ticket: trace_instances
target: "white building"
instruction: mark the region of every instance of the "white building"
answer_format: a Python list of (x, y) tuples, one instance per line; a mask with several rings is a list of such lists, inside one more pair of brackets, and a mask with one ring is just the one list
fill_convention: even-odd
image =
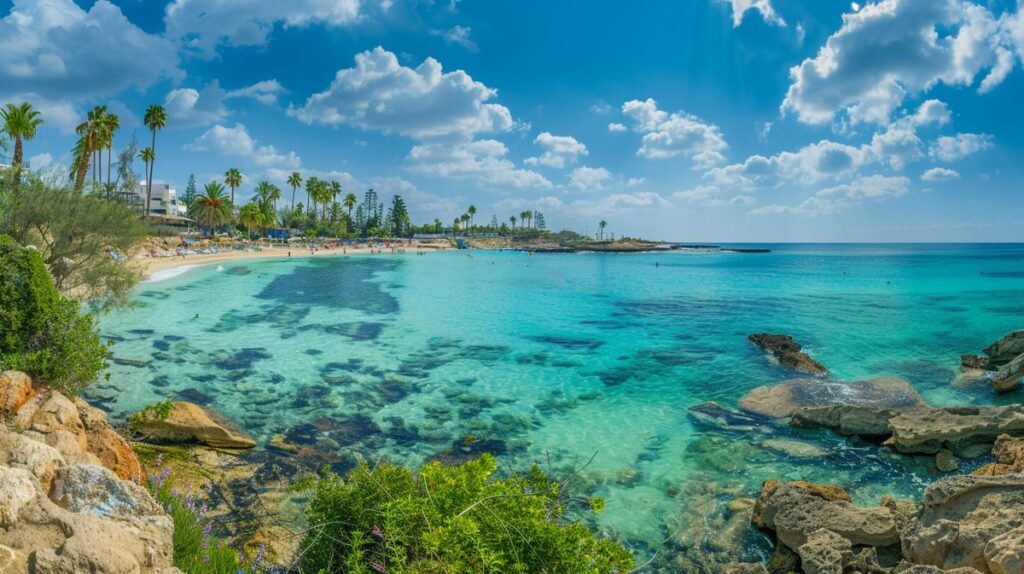
[[(150, 207), (149, 212), (151, 216), (161, 216), (173, 218), (184, 218), (188, 216), (187, 204), (177, 198), (176, 190), (165, 183), (154, 183), (152, 185), (152, 194), (150, 198)], [(129, 203), (144, 212), (148, 188), (144, 182), (139, 182), (133, 195), (128, 198)]]

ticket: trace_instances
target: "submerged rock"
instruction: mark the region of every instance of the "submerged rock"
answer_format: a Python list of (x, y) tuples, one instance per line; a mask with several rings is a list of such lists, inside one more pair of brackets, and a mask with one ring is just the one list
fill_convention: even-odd
[(762, 425), (762, 421), (756, 418), (727, 408), (713, 401), (708, 401), (691, 406), (688, 410), (688, 414), (696, 423), (726, 431), (737, 432), (767, 432), (766, 428)]
[(966, 475), (942, 479), (929, 486), (925, 493), (920, 518), (902, 533), (902, 548), (904, 557), (914, 563), (949, 569), (969, 567), (987, 574), (1006, 574), (1024, 572), (1024, 475), (1011, 475), (995, 477)]
[(740, 399), (739, 406), (745, 411), (773, 418), (789, 417), (802, 408), (841, 405), (851, 405), (890, 409), (925, 406), (925, 402), (905, 379), (893, 377), (884, 377), (846, 383), (819, 379), (791, 379), (775, 385), (756, 387)]
[(788, 439), (774, 438), (763, 441), (761, 445), (766, 448), (786, 455), (795, 458), (819, 458), (827, 455), (827, 452), (822, 448), (807, 442)]
[(961, 355), (961, 366), (966, 369), (988, 370), (990, 366), (990, 359), (977, 355), (969, 354)]
[(804, 353), (801, 346), (791, 337), (786, 335), (765, 333), (757, 333), (748, 336), (748, 340), (766, 352), (774, 356), (782, 366), (796, 371), (819, 376), (827, 375), (828, 371), (825, 367)]
[(179, 443), (196, 442), (217, 448), (240, 449), (247, 449), (255, 446), (255, 441), (242, 430), (219, 414), (213, 411), (190, 402), (174, 402), (168, 417), (162, 418), (153, 413), (143, 414), (134, 424), (135, 428), (151, 440)]

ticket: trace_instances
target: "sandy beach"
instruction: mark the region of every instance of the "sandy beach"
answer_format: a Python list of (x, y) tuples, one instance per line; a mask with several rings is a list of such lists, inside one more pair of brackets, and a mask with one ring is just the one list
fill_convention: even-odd
[[(284, 258), (291, 257), (299, 258), (322, 257), (335, 257), (376, 253), (384, 255), (393, 253), (391, 248), (363, 247), (329, 248), (319, 249), (314, 252), (300, 246), (291, 247), (274, 246), (272, 247), (263, 247), (261, 251), (243, 251), (231, 250), (210, 254), (193, 254), (182, 256), (153, 257), (143, 256), (137, 260), (142, 266), (144, 281), (161, 281), (181, 274), (192, 268), (208, 264), (247, 260)], [(448, 249), (436, 244), (402, 246), (398, 249), (407, 253), (422, 251), (428, 252)]]

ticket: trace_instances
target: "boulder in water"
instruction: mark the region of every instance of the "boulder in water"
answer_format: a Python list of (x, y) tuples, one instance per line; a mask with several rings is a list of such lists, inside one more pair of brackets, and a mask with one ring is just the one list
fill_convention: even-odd
[(992, 376), (992, 382), (994, 389), (998, 392), (1008, 392), (1014, 390), (1018, 385), (1024, 373), (1024, 353), (1023, 353), (999, 368)]
[(1007, 334), (997, 341), (984, 348), (983, 353), (989, 358), (992, 365), (997, 367), (1007, 363), (1024, 353), (1024, 330), (1017, 330)]
[(996, 457), (996, 461), (976, 469), (972, 474), (977, 475), (991, 475), (1024, 474), (1024, 438), (1018, 438), (1007, 435), (1000, 435), (992, 447), (992, 454)]
[(766, 333), (758, 333), (748, 336), (748, 340), (776, 358), (780, 365), (796, 371), (808, 374), (823, 376), (828, 374), (827, 369), (802, 351), (802, 347), (790, 336), (786, 335)]
[(739, 407), (745, 411), (773, 418), (789, 417), (802, 408), (841, 405), (852, 405), (876, 408), (887, 408), (892, 409), (925, 406), (925, 402), (906, 380), (894, 377), (884, 377), (846, 383), (846, 382), (817, 379), (791, 379), (775, 385), (757, 387), (746, 394), (739, 402)]

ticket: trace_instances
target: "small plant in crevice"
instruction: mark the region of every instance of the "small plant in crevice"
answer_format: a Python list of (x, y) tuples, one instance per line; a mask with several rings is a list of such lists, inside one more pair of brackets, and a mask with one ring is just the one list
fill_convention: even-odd
[(185, 493), (171, 488), (170, 483), (171, 468), (163, 462), (162, 455), (157, 455), (155, 473), (148, 478), (148, 487), (155, 498), (172, 518), (174, 525), (173, 541), (174, 555), (174, 565), (186, 574), (276, 574), (277, 570), (272, 565), (265, 563), (265, 549), (261, 545), (252, 559), (231, 544), (213, 534), (214, 523), (210, 516), (207, 498), (208, 488), (200, 488), (195, 494), (190, 487)]

